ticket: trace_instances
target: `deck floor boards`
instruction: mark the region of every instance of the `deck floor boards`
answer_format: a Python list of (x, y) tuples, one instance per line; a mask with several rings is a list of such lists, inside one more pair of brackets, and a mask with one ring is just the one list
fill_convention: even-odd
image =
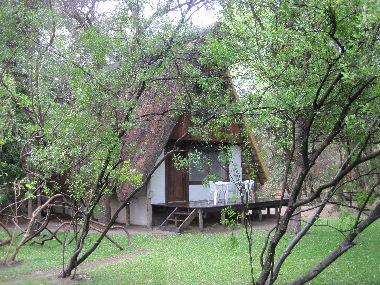
[[(190, 202), (182, 201), (176, 201), (165, 203), (161, 203), (153, 204), (151, 205), (163, 207), (174, 208), (178, 207), (192, 209), (203, 209), (204, 211), (213, 210), (220, 210), (229, 206), (233, 208), (237, 208), (241, 207), (241, 201), (236, 201), (220, 202), (215, 205), (211, 200), (210, 204), (206, 199), (201, 201), (188, 201)], [(249, 209), (257, 209), (272, 208), (280, 206), (281, 202), (281, 199), (260, 198), (255, 201), (249, 201), (249, 206), (248, 204)], [(282, 200), (282, 205), (287, 206), (289, 201), (288, 197)]]
[[(200, 231), (202, 231), (204, 226), (203, 217), (203, 213), (209, 213), (216, 212), (221, 213), (223, 208), (230, 207), (236, 210), (240, 211), (242, 206), (241, 202), (237, 201), (220, 202), (214, 205), (213, 201), (209, 202), (206, 200), (201, 201), (192, 201), (188, 202), (184, 201), (175, 201), (167, 203), (160, 203), (152, 204), (153, 207), (160, 208), (164, 208), (171, 212), (161, 224), (164, 229), (169, 229), (168, 225), (169, 221), (175, 221), (175, 231), (179, 232), (183, 232), (184, 227), (186, 227), (195, 217), (195, 215), (198, 215), (198, 222)], [(270, 214), (270, 208), (275, 208), (275, 214), (278, 215), (279, 211), (279, 205), (287, 206), (289, 202), (289, 198), (280, 199), (260, 198), (255, 201), (249, 201), (248, 205), (248, 209), (253, 211), (253, 213), (258, 212), (260, 221), (262, 220), (262, 214), (260, 210), (267, 209), (267, 214)], [(187, 221), (189, 217), (184, 220), (176, 218), (171, 217), (176, 214), (181, 216), (186, 209), (189, 211), (191, 210), (191, 220)], [(176, 224), (179, 222), (182, 224), (180, 225)]]

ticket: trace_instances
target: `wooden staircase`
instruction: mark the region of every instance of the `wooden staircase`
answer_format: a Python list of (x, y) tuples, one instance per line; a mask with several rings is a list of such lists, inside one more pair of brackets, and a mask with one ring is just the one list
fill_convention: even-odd
[(186, 208), (176, 207), (164, 221), (160, 226), (161, 230), (174, 231), (180, 233), (182, 233), (187, 226), (197, 217), (200, 212), (198, 208), (192, 209)]

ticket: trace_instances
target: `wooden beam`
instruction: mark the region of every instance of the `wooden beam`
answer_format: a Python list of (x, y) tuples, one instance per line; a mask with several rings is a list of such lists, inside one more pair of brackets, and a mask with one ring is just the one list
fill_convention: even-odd
[(125, 222), (125, 226), (129, 226), (130, 224), (130, 206), (128, 203), (125, 208), (126, 218)]
[(203, 222), (203, 210), (201, 209), (199, 209), (199, 229), (202, 233), (203, 229), (203, 225), (204, 227)]
[(147, 188), (146, 200), (147, 214), (147, 227), (148, 229), (152, 229), (152, 213), (151, 196), (151, 187), (150, 182), (149, 182), (146, 188)]

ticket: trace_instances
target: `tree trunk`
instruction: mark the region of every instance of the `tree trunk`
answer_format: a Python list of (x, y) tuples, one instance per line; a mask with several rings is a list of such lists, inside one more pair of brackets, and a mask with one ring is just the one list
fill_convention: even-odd
[(107, 224), (110, 222), (111, 218), (111, 194), (105, 194), (101, 200), (102, 214), (101, 219), (102, 223)]
[(130, 207), (128, 203), (125, 207), (125, 212), (126, 216), (125, 225), (126, 227), (130, 225)]
[[(36, 195), (37, 208), (41, 207), (42, 203), (41, 190), (39, 188), (40, 184), (39, 186), (39, 182), (37, 185), (38, 189)], [(42, 215), (42, 213), (40, 212), (38, 212), (37, 217), (38, 220), (41, 219)]]
[(28, 217), (29, 219), (32, 218), (33, 208), (33, 202), (32, 198), (29, 198), (28, 201), (28, 208), (27, 206), (28, 210)]
[[(303, 155), (307, 150), (303, 147), (305, 121), (304, 120), (304, 116), (300, 115), (296, 120), (294, 128), (294, 134), (293, 132), (294, 139), (293, 143), (294, 147), (294, 161), (293, 172), (292, 170), (293, 175), (291, 191), (295, 191), (295, 185), (299, 176), (304, 168), (305, 168), (303, 160)], [(287, 229), (287, 234), (296, 235), (301, 231), (301, 208), (296, 208), (294, 213), (299, 213), (291, 217)], [(299, 191), (297, 198), (298, 201), (302, 195), (302, 191)]]
[(51, 212), (49, 210), (46, 219), (42, 226), (38, 226), (38, 231), (35, 231), (33, 228), (37, 219), (41, 212), (43, 210), (48, 207), (50, 203), (58, 197), (59, 197), (63, 196), (60, 194), (56, 194), (50, 198), (42, 205), (35, 210), (32, 214), (26, 231), (22, 238), (15, 248), (13, 253), (9, 261), (14, 262), (17, 255), (19, 251), (22, 246), (41, 232), (45, 229), (49, 221), (50, 215)]
[(89, 231), (89, 227), (90, 219), (91, 214), (90, 214), (86, 216), (83, 227), (82, 233), (76, 243), (75, 248), (68, 262), (68, 263), (62, 272), (59, 276), (59, 277), (64, 278), (69, 277), (74, 269), (78, 266), (78, 257), (82, 250), (84, 245), (84, 241)]
[(301, 230), (301, 214), (300, 212), (301, 208), (296, 208), (295, 212), (297, 213), (297, 212), (299, 213), (295, 215), (290, 219), (287, 230), (287, 234), (294, 235), (298, 234)]

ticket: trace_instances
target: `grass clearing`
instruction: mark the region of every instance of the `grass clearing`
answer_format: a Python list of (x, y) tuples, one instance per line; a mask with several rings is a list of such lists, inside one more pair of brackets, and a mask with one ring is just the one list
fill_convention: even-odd
[[(132, 235), (132, 247), (123, 251), (119, 250), (107, 240), (103, 241), (99, 248), (90, 256), (88, 261), (97, 260), (132, 252), (138, 249), (147, 252), (107, 264), (102, 264), (78, 271), (79, 274), (88, 274), (91, 278), (90, 284), (230, 284), (249, 284), (249, 261), (244, 234), (235, 234), (236, 242), (232, 241), (230, 235), (193, 233), (173, 236), (158, 236)], [(380, 221), (377, 221), (363, 233), (365, 237), (360, 241), (358, 245), (345, 254), (310, 283), (312, 284), (380, 284), (380, 250), (379, 243)], [(311, 230), (295, 249), (284, 265), (279, 278), (277, 284), (283, 284), (301, 274), (317, 263), (331, 251), (343, 238), (342, 234), (325, 227), (319, 227)], [(21, 249), (18, 259), (25, 262), (17, 267), (0, 268), (0, 282), (6, 282), (18, 276), (41, 270), (59, 269), (62, 265), (62, 246), (54, 241), (49, 241), (44, 246), (36, 245), (31, 246), (27, 245)], [(267, 231), (256, 231), (254, 235), (254, 248), (259, 249), (262, 245)], [(47, 277), (39, 277), (32, 279), (19, 281), (15, 284), (50, 284)], [(111, 235), (115, 240), (123, 246), (127, 246), (127, 238), (123, 235)], [(255, 272), (259, 272), (259, 250), (255, 250)], [(279, 246), (279, 251), (284, 248), (285, 244), (292, 237), (285, 237), (284, 241)], [(330, 224), (338, 225), (338, 219), (329, 219)], [(89, 239), (94, 240), (98, 234), (91, 234)]]

